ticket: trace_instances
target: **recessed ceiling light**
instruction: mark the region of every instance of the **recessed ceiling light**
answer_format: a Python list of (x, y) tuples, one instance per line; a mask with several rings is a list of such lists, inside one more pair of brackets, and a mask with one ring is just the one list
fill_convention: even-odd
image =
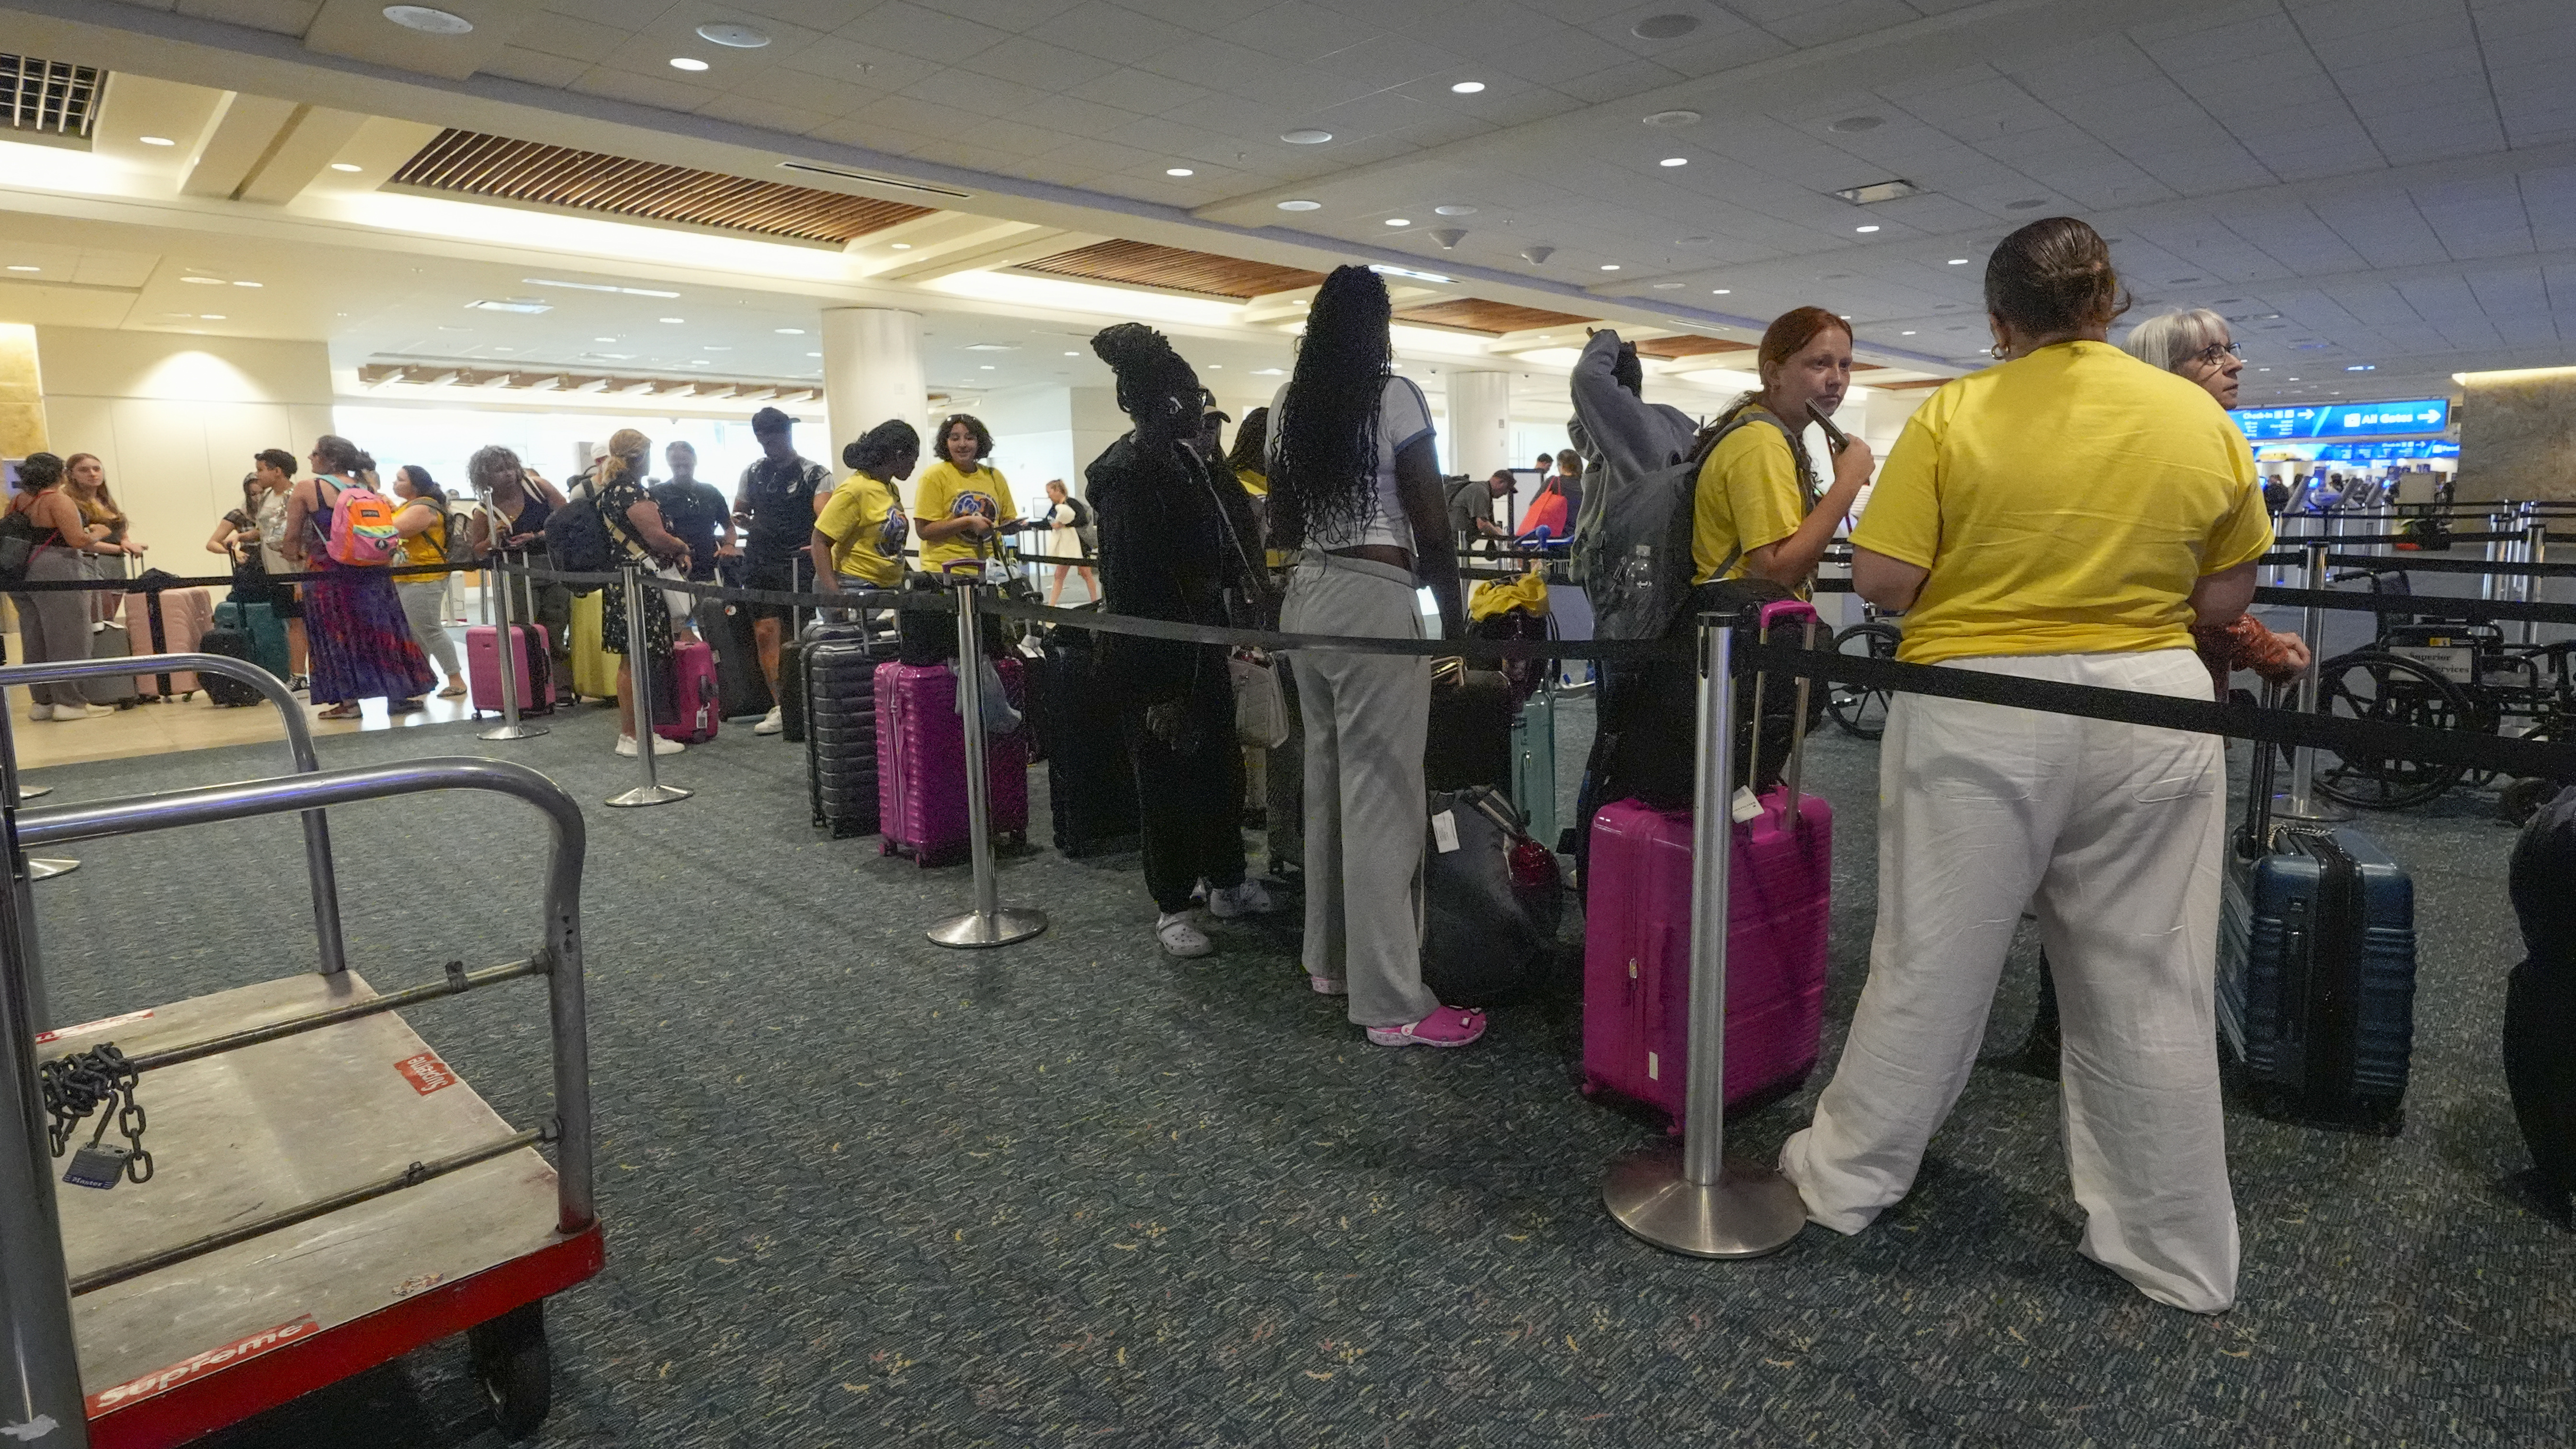
[(996, 370), (995, 365), (987, 364), (979, 365), (980, 370)]
[(810, 358), (820, 358), (823, 354), (819, 352), (809, 352), (804, 355)]
[(1711, 290), (1713, 295), (1727, 295), (1731, 294), (1731, 289), (1720, 288)]
[(527, 285), (660, 298), (676, 298), (682, 294), (675, 291), (639, 288), (531, 277), (523, 277), (522, 281)]
[(1277, 203), (1276, 209), (1292, 212), (1303, 212), (1321, 209), (1322, 203), (1309, 199), (1291, 199)]
[(604, 343), (615, 343), (618, 339), (613, 336), (599, 336), (594, 338), (594, 341)]
[(1874, 224), (1855, 226), (1855, 233), (1866, 234), (1874, 233), (1880, 230), (1879, 226)]
[(1909, 336), (1916, 335), (1916, 330), (1907, 330), (1901, 331), (1900, 335), (1905, 336)]
[(1486, 83), (1479, 81), (1468, 80), (1454, 83), (1450, 88), (1453, 93), (1462, 94), (1473, 94), (1483, 92), (1486, 88)]
[(1667, 157), (1658, 162), (1660, 166), (1670, 168), (1688, 165), (1688, 157)]
[(2006, 203), (2006, 209), (2019, 211), (2039, 208), (2047, 203), (2044, 198), (2026, 198)]
[(1413, 223), (1407, 218), (1388, 218), (1383, 222), (1387, 227), (1408, 227)]
[(711, 22), (697, 27), (695, 34), (712, 43), (732, 48), (751, 49), (765, 47), (771, 43), (771, 35), (752, 26), (731, 22)]
[(1250, 375), (1263, 376), (1277, 376), (1284, 375), (1283, 369), (1274, 367), (1272, 368), (1257, 369)]
[(427, 34), (449, 36), (466, 34), (474, 29), (473, 23), (464, 17), (434, 7), (409, 4), (385, 6), (381, 12), (384, 18), (400, 26)]
[(1330, 142), (1333, 138), (1332, 133), (1323, 129), (1305, 128), (1283, 132), (1280, 138), (1284, 143), (1300, 145), (1316, 145)]
[(1698, 28), (1701, 22), (1698, 16), (1680, 13), (1668, 13), (1646, 17), (1631, 27), (1630, 33), (1637, 38), (1653, 40), (1675, 39)]
[(1073, 350), (1069, 350), (1061, 354), (1067, 357), (1078, 357), (1082, 354), (1078, 351)]
[(1195, 174), (1193, 168), (1173, 167), (1165, 170), (1166, 175), (1172, 177), (1189, 177)]
[(1947, 265), (1963, 265), (1968, 264), (1969, 258), (1954, 258), (1947, 261)]
[(912, 249), (913, 244), (900, 242), (891, 244), (890, 249), (895, 250), (907, 250)]
[(152, 135), (146, 135), (138, 138), (142, 144), (159, 147), (170, 147), (176, 144), (172, 138)]
[(40, 267), (34, 265), (12, 264), (6, 268), (12, 272), (30, 273), (41, 271)]
[(201, 320), (226, 320), (225, 314), (199, 314)]
[(223, 285), (223, 279), (206, 276), (192, 276), (178, 278), (182, 283), (201, 285)]
[(1695, 124), (1703, 118), (1699, 111), (1687, 109), (1670, 109), (1649, 114), (1641, 119), (1648, 126), (1663, 128), (1675, 128)]
[(346, 173), (353, 173), (361, 171), (362, 167), (356, 163), (334, 162), (329, 168), (335, 171)]
[(1436, 214), (1451, 217), (1464, 216), (1476, 214), (1477, 210), (1476, 206), (1460, 204), (1440, 205), (1434, 208)]
[(1675, 290), (1683, 287), (1687, 284), (1677, 281), (1669, 281), (1652, 284), (1655, 290)]
[(257, 281), (241, 280), (236, 280), (231, 284), (237, 287), (258, 289), (265, 285)]
[(699, 58), (682, 56), (673, 58), (668, 62), (671, 67), (689, 72), (703, 72), (710, 68), (709, 63)]
[(1835, 133), (1854, 134), (1870, 131), (1883, 124), (1883, 118), (1873, 115), (1856, 115), (1839, 119), (1828, 124), (1827, 129)]
[(658, 319), (661, 323), (668, 324), (683, 324), (686, 319), (678, 317), (663, 317)]
[(1851, 314), (1836, 314), (1842, 320), (1851, 320)]
[(1621, 270), (1620, 264), (1602, 264), (1599, 269), (1608, 272)]
[(789, 327), (773, 329), (779, 335), (804, 335), (805, 329)]

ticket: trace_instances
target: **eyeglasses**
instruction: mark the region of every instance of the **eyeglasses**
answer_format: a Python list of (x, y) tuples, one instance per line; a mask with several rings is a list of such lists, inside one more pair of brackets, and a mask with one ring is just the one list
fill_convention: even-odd
[(2211, 344), (2193, 355), (2191, 360), (2200, 365), (2213, 367), (2220, 366), (2229, 357), (2242, 359), (2241, 347), (2233, 341)]

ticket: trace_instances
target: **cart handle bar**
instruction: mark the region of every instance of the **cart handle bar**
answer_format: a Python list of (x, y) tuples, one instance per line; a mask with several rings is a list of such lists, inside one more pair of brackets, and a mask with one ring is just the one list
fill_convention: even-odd
[(69, 1290), (75, 1298), (280, 1230), (412, 1187), (547, 1140), (544, 1132), (530, 1128), (448, 1157), (412, 1164), (402, 1172), (340, 1193), (302, 1204), (230, 1229), (70, 1279)]
[(560, 1226), (568, 1233), (588, 1227), (594, 1216), (594, 1144), (587, 1062), (586, 1019), (579, 903), (587, 830), (579, 806), (561, 787), (532, 769), (505, 760), (447, 757), (356, 767), (65, 806), (19, 815), (21, 845), (34, 847), (242, 819), (452, 788), (481, 789), (514, 796), (544, 811), (552, 827), (544, 906), (552, 1039)]
[[(0, 685), (53, 682), (119, 675), (186, 672), (219, 675), (249, 685), (261, 693), (281, 713), (295, 770), (317, 772), (319, 764), (307, 716), (285, 682), (250, 661), (203, 653), (184, 653), (120, 659), (47, 662), (0, 667)], [(324, 815), (318, 810), (305, 812), (303, 823), (321, 970), (333, 975), (346, 969), (346, 959), (333, 859)], [(30, 817), (42, 818), (40, 807), (20, 812), (21, 830)]]

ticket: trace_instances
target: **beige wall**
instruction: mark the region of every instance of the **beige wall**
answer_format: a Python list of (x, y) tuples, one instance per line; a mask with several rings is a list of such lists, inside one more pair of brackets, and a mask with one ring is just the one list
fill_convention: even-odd
[(47, 444), (34, 327), (22, 324), (0, 324), (0, 457), (22, 457), (29, 453), (44, 450)]
[(151, 549), (145, 562), (184, 576), (211, 571), (215, 560), (201, 549), (222, 513), (239, 503), (239, 482), (262, 447), (285, 447), (299, 458), (332, 426), (332, 389), (326, 344), (44, 326), (34, 328), (44, 379), (43, 417), (53, 452), (94, 452), (102, 457), (112, 490), (132, 521), (132, 535)]
[(2552, 371), (2543, 374), (2469, 376), (2459, 411), (2461, 452), (2455, 495), (2460, 502), (2576, 498), (2576, 371)]

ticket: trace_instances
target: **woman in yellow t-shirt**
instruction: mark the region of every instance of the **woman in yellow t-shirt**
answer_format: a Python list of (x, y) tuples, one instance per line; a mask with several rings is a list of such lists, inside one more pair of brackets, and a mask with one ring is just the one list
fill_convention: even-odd
[(949, 564), (979, 559), (981, 542), (1020, 525), (1007, 479), (986, 462), (994, 443), (987, 427), (973, 415), (955, 414), (943, 421), (937, 433), (938, 460), (925, 470), (916, 489), (914, 516), (919, 519), (920, 567), (934, 576), (943, 576)]
[[(393, 524), (403, 543), (396, 565), (445, 565), (448, 559), (449, 500), (424, 467), (407, 465), (397, 468), (392, 489), (398, 505)], [(425, 659), (444, 674), (448, 684), (437, 692), (441, 698), (457, 698), (467, 694), (466, 678), (457, 646), (442, 622), (451, 575), (445, 573), (395, 574), (396, 591), (411, 632)]]
[(920, 456), (919, 434), (909, 423), (892, 418), (843, 448), (843, 462), (854, 471), (834, 492), (815, 524), (810, 543), (818, 588), (822, 591), (893, 589), (902, 578), (902, 552), (910, 530), (895, 484), (910, 476)]
[[(1971, 1070), (2015, 923), (2026, 903), (2037, 913), (2061, 1002), (2064, 1135), (2074, 1195), (2088, 1218), (2078, 1249), (2168, 1306), (2215, 1314), (2234, 1302), (2239, 1242), (2226, 1168), (2213, 1002), (2225, 782), (2217, 737), (1898, 693), (1881, 748), (1877, 922), (1868, 981), (1835, 1077), (1781, 1159), (1814, 1222), (1852, 1234), (1902, 1198)], [(1920, 407), (1894, 448), (1854, 538), (1856, 591), (1881, 608), (1908, 611), (1901, 660), (2207, 701), (2211, 681), (2192, 650), (2192, 626), (2222, 624), (2244, 611), (2271, 534), (2247, 445), (2195, 383), (2132, 358), (2105, 340), (2121, 294), (2105, 242), (2083, 221), (2053, 217), (2012, 233), (1991, 256), (1984, 287), (2000, 365), (1946, 384)]]
[[(1245, 414), (1226, 460), (1252, 501), (1253, 516), (1266, 537), (1268, 532), (1267, 510), (1270, 487), (1266, 472), (1270, 408), (1263, 406), (1254, 408)], [(1274, 571), (1286, 568), (1294, 561), (1291, 553), (1274, 548), (1265, 550), (1265, 566)]]

